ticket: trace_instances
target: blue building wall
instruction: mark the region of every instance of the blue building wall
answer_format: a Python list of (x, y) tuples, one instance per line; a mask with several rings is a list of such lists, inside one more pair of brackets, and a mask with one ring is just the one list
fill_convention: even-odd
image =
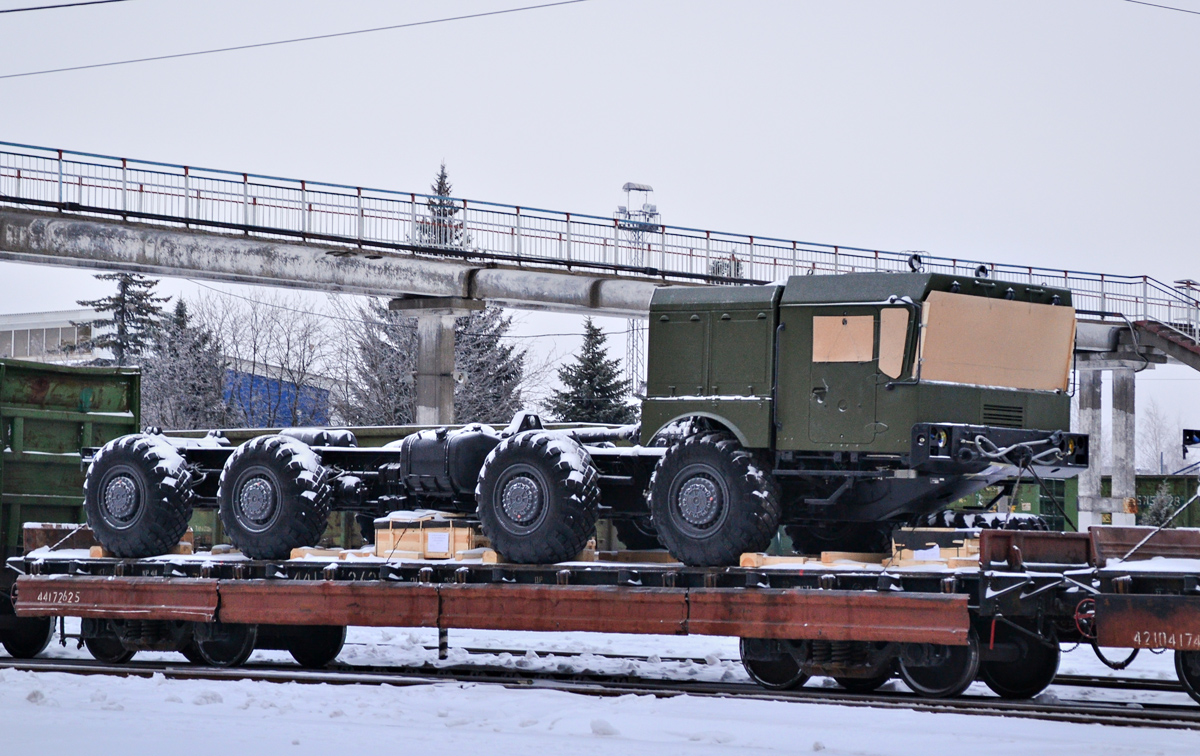
[[(226, 373), (225, 399), (243, 412), (245, 425), (252, 427), (275, 427), (324, 425), (329, 423), (330, 405), (328, 390), (306, 385), (298, 386), (294, 383), (229, 369)], [(296, 411), (296, 419), (293, 424), (293, 405)]]

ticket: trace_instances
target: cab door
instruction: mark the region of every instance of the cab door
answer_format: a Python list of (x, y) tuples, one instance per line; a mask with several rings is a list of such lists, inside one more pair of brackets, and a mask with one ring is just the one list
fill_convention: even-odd
[(808, 427), (809, 440), (816, 444), (868, 444), (874, 440), (876, 431), (877, 333), (876, 308), (850, 307), (814, 307), (810, 327), (812, 351), (808, 387), (809, 422)]

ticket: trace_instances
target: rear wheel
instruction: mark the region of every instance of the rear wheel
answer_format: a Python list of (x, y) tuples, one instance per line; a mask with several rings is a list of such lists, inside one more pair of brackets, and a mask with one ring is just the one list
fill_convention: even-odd
[(311, 448), (296, 440), (283, 435), (255, 437), (241, 446), (228, 458), (221, 474), (218, 493), (220, 520), (232, 543), (246, 556), (256, 559), (284, 559), (289, 557), (292, 549), (316, 544), (325, 530), (333, 498), (326, 471)]
[(728, 432), (690, 436), (669, 448), (656, 467), (650, 482), (650, 504), (653, 520), (662, 543), (674, 557), (690, 566), (725, 566), (738, 564), (741, 553), (765, 551), (777, 531), (781, 514), (777, 484), (764, 470), (770, 470), (768, 461), (741, 446)]
[(980, 659), (978, 639), (972, 630), (968, 638), (968, 644), (963, 646), (931, 646), (933, 658), (929, 664), (906, 663), (906, 658), (902, 656), (899, 667), (900, 675), (904, 682), (917, 694), (929, 698), (947, 698), (959, 695), (975, 680), (979, 669)]
[(485, 458), (475, 493), (482, 530), (497, 551), (512, 562), (538, 564), (556, 563), (576, 558), (594, 532), (600, 496), (597, 471), (585, 450), (574, 440), (537, 431), (526, 431), (504, 440)]
[(170, 443), (160, 437), (136, 434), (118, 438), (108, 443), (97, 453), (88, 469), (84, 485), (84, 505), (89, 525), (102, 545), (116, 557), (137, 558), (161, 555), (175, 547), (185, 532), (192, 513), (190, 482), (191, 475), (182, 456)]
[(799, 664), (793, 656), (784, 649), (783, 642), (766, 639), (744, 638), (740, 640), (740, 654), (743, 665), (751, 679), (761, 686), (773, 690), (787, 690), (802, 686), (810, 677), (801, 670)]
[(123, 664), (131, 660), (136, 655), (136, 650), (127, 649), (116, 636), (112, 636), (85, 638), (84, 644), (90, 654), (98, 661), (111, 664)]
[(288, 641), (288, 651), (301, 666), (312, 669), (323, 668), (336, 659), (343, 647), (347, 629), (343, 626), (313, 626), (303, 628), (303, 634), (294, 637)]

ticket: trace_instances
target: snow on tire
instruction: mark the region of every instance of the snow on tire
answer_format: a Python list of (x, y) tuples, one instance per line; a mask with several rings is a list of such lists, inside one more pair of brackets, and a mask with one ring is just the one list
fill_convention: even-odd
[(478, 512), (484, 534), (491, 540), (493, 547), (509, 560), (518, 563), (547, 564), (575, 559), (594, 532), (600, 495), (596, 468), (584, 448), (574, 440), (540, 431), (527, 431), (503, 440), (485, 459), (476, 489)]
[(781, 516), (778, 485), (771, 476), (763, 472), (767, 464), (756, 453), (746, 449), (729, 433), (720, 432), (690, 436), (671, 446), (657, 464), (650, 483), (650, 510), (659, 539), (672, 555), (689, 566), (737, 566), (741, 553), (764, 551), (777, 532)]
[(333, 497), (328, 475), (317, 454), (308, 445), (287, 436), (269, 435), (254, 438), (238, 447), (228, 459), (221, 473), (218, 490), (219, 514), (222, 525), (234, 546), (247, 556), (256, 559), (287, 559), (292, 549), (317, 544), (326, 527)]
[(126, 558), (150, 557), (166, 553), (176, 546), (186, 531), (192, 512), (191, 473), (179, 451), (160, 435), (132, 434), (112, 440), (96, 453), (88, 469), (84, 484), (84, 505), (88, 523), (101, 544), (115, 556)]

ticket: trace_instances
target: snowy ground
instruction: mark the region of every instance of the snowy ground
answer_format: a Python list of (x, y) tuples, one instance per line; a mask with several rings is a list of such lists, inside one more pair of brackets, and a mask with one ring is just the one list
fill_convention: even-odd
[[(1196, 754), (1200, 740), (1196, 733), (805, 704), (685, 697), (658, 699), (647, 696), (597, 698), (545, 690), (511, 690), (489, 685), (342, 686), (94, 677), (1, 670), (0, 675), (0, 755), (36, 752), (171, 756), (250, 749), (257, 755), (354, 752), (445, 753), (447, 748), (482, 747), (494, 754), (612, 753), (627, 756), (708, 753), (789, 753), (823, 751), (832, 754), (925, 754), (949, 751), (984, 755), (1062, 753), (1086, 748), (1089, 754)], [(539, 657), (471, 657), (481, 662), (539, 669), (584, 670), (706, 680), (746, 680), (737, 658), (736, 638), (451, 631), (451, 663), (463, 663), (466, 655), (453, 646), (535, 649)], [(352, 664), (436, 664), (434, 630), (354, 628), (339, 661)], [(1171, 655), (1143, 654), (1126, 672), (1108, 672), (1085, 647), (1064, 655), (1061, 672), (1175, 679)], [(1190, 703), (1184, 694), (1127, 692), (1054, 686), (1043, 696), (1121, 702)], [(704, 663), (614, 660), (595, 655), (602, 653), (696, 657)], [(46, 656), (90, 658), (72, 645), (52, 645)], [(257, 652), (251, 661), (286, 660), (280, 652)], [(137, 658), (182, 661), (176, 654), (142, 654)], [(555, 650), (585, 653), (574, 657), (552, 655)], [(987, 695), (986, 688), (977, 683), (969, 692)]]

